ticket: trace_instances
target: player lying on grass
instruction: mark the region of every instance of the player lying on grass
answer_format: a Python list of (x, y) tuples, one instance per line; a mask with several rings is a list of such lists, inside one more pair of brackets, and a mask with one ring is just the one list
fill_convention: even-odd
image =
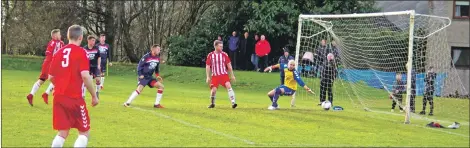
[[(59, 29), (55, 29), (51, 31), (51, 40), (48, 44), (45, 53), (46, 56), (43, 62), (40, 77), (39, 75), (39, 80), (35, 83), (34, 84), (31, 91), (30, 90), (30, 94), (28, 94), (27, 99), (30, 105), (33, 106), (33, 97), (34, 95), (40, 87), (48, 78), (48, 73), (50, 65), (50, 63), (52, 60), (53, 54), (63, 46), (65, 44), (60, 40), (61, 38), (60, 31)], [(53, 88), (53, 84), (51, 83), (42, 96), (45, 103), (48, 104), (48, 96), (52, 90)]]
[(234, 92), (231, 86), (230, 80), (228, 74), (230, 73), (233, 81), (235, 81), (235, 78), (231, 64), (231, 60), (226, 53), (222, 51), (223, 47), (223, 43), (218, 40), (214, 41), (214, 46), (215, 50), (209, 53), (206, 59), (206, 83), (210, 84), (211, 94), (211, 104), (207, 108), (215, 108), (215, 98), (218, 86), (221, 85), (227, 89), (229, 98), (232, 104), (232, 108), (236, 108), (237, 106)]
[(79, 134), (75, 142), (74, 147), (85, 147), (87, 146), (90, 127), (91, 122), (88, 113), (87, 107), (81, 91), (82, 85), (85, 85), (92, 97), (92, 106), (96, 106), (99, 102), (96, 95), (93, 87), (92, 80), (89, 74), (89, 61), (86, 56), (86, 51), (79, 46), (83, 38), (83, 30), (81, 26), (75, 25), (68, 28), (67, 36), (69, 40), (69, 44), (59, 50), (54, 56), (50, 65), (49, 76), (51, 82), (55, 85), (53, 105), (53, 128), (59, 131), (52, 142), (51, 147), (62, 147), (69, 134), (70, 128), (77, 128)]
[[(284, 55), (279, 58), (278, 64), (280, 65), (284, 65), (284, 69), (287, 69), (288, 66), (287, 65), (289, 60), (294, 60), (294, 58), (293, 57), (289, 55), (289, 51), (287, 47), (283, 47)], [(281, 85), (284, 85), (285, 76), (284, 71), (285, 70), (280, 70), (280, 79)], [(295, 94), (296, 93), (292, 94), (291, 105), (291, 107), (295, 107)], [(270, 65), (270, 67), (265, 68), (264, 71), (265, 72), (269, 71), (270, 73), (273, 70)]]
[[(271, 69), (274, 69), (279, 68), (284, 71), (285, 77), (285, 84), (281, 85), (274, 89), (269, 92), (268, 91), (268, 96), (270, 99), (272, 103), (273, 104), (267, 108), (270, 110), (275, 110), (279, 109), (279, 105), (277, 103), (279, 96), (284, 95), (289, 96), (293, 94), (294, 94), (297, 89), (297, 84), (299, 85), (311, 93), (313, 93), (313, 92), (310, 88), (305, 85), (297, 71), (295, 69), (296, 64), (294, 60), (289, 60), (288, 64), (287, 65), (281, 64), (270, 66)], [(287, 66), (287, 68), (284, 67)]]
[[(88, 58), (89, 58), (89, 71), (91, 76), (95, 79), (96, 89), (96, 94), (99, 98), (100, 82), (100, 76), (101, 76), (100, 72), (101, 66), (100, 68), (101, 59), (99, 51), (97, 46), (95, 46), (96, 37), (92, 35), (89, 35), (87, 39), (88, 44), (84, 47), (82, 47), (86, 50)], [(84, 91), (85, 89), (83, 87), (83, 97), (85, 97), (85, 95)]]
[[(151, 88), (157, 87), (157, 91), (156, 100), (154, 106), (156, 108), (164, 108), (160, 103), (163, 94), (164, 86), (162, 83), (163, 81), (159, 74), (160, 58), (160, 53), (161, 47), (158, 45), (154, 45), (151, 47), (151, 51), (143, 56), (140, 61), (137, 68), (138, 76), (138, 84), (137, 88), (123, 105), (126, 107), (130, 106), (131, 102), (140, 94), (145, 86), (146, 85), (150, 87)], [(155, 73), (155, 79), (152, 75)]]

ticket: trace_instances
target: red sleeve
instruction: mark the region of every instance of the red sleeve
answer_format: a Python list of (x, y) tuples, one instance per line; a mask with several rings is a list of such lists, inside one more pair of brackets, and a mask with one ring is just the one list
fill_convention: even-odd
[(270, 43), (267, 41), (266, 40), (267, 45), (266, 43), (267, 47), (266, 46), (267, 49), (267, 54), (269, 54), (271, 50)]
[(52, 59), (53, 52), (54, 46), (55, 46), (54, 41), (50, 41), (47, 46), (47, 48), (45, 53), (46, 59), (45, 57), (44, 63), (47, 63), (51, 61)]
[(206, 59), (206, 65), (212, 66), (211, 65), (211, 55), (210, 57), (211, 53), (209, 53)]
[[(50, 65), (48, 72), (49, 75), (55, 76), (56, 72), (58, 68), (57, 67), (57, 58), (53, 58), (52, 56), (51, 60)], [(63, 56), (58, 56), (61, 57)]]
[(79, 72), (85, 71), (89, 71), (89, 61), (86, 54), (85, 50), (81, 48), (79, 48), (75, 49), (79, 51), (80, 52), (76, 52), (78, 57), (77, 56), (78, 60), (77, 60), (79, 63), (79, 67), (78, 67)]
[(225, 63), (226, 65), (230, 63), (231, 63), (231, 61), (229, 57), (225, 52), (224, 54), (223, 54), (225, 59)]
[(48, 54), (52, 54), (53, 50), (55, 45), (53, 40), (52, 40), (48, 43), (45, 54), (48, 55)]

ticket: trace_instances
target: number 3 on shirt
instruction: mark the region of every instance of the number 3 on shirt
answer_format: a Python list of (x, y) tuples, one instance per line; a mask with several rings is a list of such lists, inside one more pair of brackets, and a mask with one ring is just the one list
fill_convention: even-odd
[(63, 55), (64, 53), (63, 58), (64, 58), (62, 62), (62, 67), (68, 67), (69, 63), (69, 57), (71, 49), (72, 48), (65, 48), (63, 51)]

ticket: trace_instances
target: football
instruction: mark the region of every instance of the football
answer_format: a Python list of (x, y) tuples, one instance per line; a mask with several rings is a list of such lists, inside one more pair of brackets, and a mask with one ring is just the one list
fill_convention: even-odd
[(322, 108), (325, 110), (329, 110), (331, 106), (331, 103), (329, 101), (325, 101), (321, 103)]

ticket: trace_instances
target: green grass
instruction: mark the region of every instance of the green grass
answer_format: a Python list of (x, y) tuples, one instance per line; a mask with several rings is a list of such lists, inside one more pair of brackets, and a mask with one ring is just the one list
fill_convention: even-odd
[[(266, 109), (271, 103), (266, 96), (266, 92), (278, 85), (278, 75), (249, 72), (236, 72), (237, 81), (234, 85), (239, 108), (231, 110), (226, 91), (222, 89), (218, 91), (215, 109), (206, 109), (209, 102), (209, 90), (205, 82), (204, 69), (187, 67), (163, 66), (161, 70), (165, 86), (165, 91), (162, 103), (167, 109), (152, 109), (156, 93), (155, 89), (145, 88), (133, 103), (131, 108), (121, 107), (136, 86), (135, 65), (131, 64), (114, 63), (105, 82), (105, 88), (100, 95), (100, 103), (96, 108), (89, 107), (91, 122), (91, 133), (88, 146), (92, 147), (117, 146), (137, 147), (152, 146), (228, 146), (232, 147), (251, 146), (281, 146), (285, 147), (304, 146), (408, 146), (448, 147), (452, 146), (469, 147), (469, 100), (445, 99), (437, 104), (441, 108), (434, 117), (414, 116), (410, 125), (403, 124), (403, 113), (383, 113), (379, 111), (389, 111), (390, 100), (382, 96), (384, 92), (357, 85), (370, 95), (380, 99), (362, 99), (377, 112), (365, 112), (359, 104), (359, 99), (347, 96), (348, 85), (336, 87), (335, 103), (340, 105), (346, 109), (340, 112), (324, 111), (316, 106), (318, 95), (313, 99), (298, 97), (296, 108), (289, 108), (290, 97), (281, 97), (280, 102), (281, 110), (271, 111)], [(42, 59), (37, 57), (17, 56), (2, 56), (2, 147), (49, 147), (56, 132), (52, 128), (52, 107), (43, 103), (40, 95), (47, 87), (43, 85), (34, 98), (34, 107), (30, 107), (25, 98), (38, 76)], [(464, 123), (459, 129), (432, 129), (424, 126), (432, 119), (441, 120), (446, 126), (455, 120)], [(77, 131), (73, 129), (64, 146), (73, 146)], [(307, 80), (312, 83), (318, 80)], [(87, 97), (87, 103), (91, 102)]]

